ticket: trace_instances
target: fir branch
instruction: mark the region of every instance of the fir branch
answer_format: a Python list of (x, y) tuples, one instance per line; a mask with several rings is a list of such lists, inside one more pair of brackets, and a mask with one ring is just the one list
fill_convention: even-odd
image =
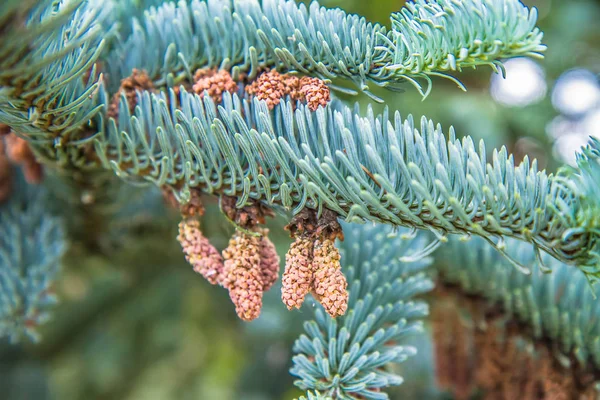
[(509, 254), (524, 264), (533, 266), (533, 273), (528, 276), (518, 272), (481, 239), (472, 239), (468, 244), (468, 251), (460, 240), (453, 240), (441, 253), (440, 260), (436, 264), (436, 268), (440, 273), (440, 278), (447, 283), (457, 284), (466, 293), (480, 296), (501, 307), (506, 315), (523, 323), (529, 327), (532, 337), (539, 340), (550, 340), (561, 355), (572, 356), (584, 370), (600, 368), (600, 306), (593, 291), (589, 288), (584, 274), (556, 260), (543, 256), (544, 262), (551, 268), (552, 274), (545, 273), (540, 266), (535, 253), (527, 245), (514, 241), (509, 242)]
[(152, 7), (158, 7), (167, 2), (164, 0), (108, 0), (110, 5), (109, 5), (111, 12), (110, 18), (117, 26), (118, 30), (118, 34), (125, 38), (131, 34), (132, 23), (134, 19), (139, 19), (143, 18), (145, 12)]
[(49, 311), (57, 301), (50, 286), (60, 271), (60, 260), (65, 249), (65, 234), (61, 220), (51, 215), (46, 209), (46, 195), (43, 189), (26, 185), (21, 179), (10, 199), (0, 206), (0, 286), (0, 337), (8, 335), (13, 343), (25, 337), (33, 341), (40, 340), (35, 328), (49, 319)]
[(301, 396), (298, 400), (333, 400), (333, 398), (329, 396), (325, 396), (320, 393), (321, 392), (315, 391), (308, 391), (305, 396)]
[[(392, 27), (388, 32), (383, 25), (369, 23), (362, 17), (347, 14), (339, 9), (327, 9), (314, 2), (308, 7), (292, 0), (238, 1), (209, 0), (166, 4), (149, 10), (141, 21), (134, 20), (131, 36), (106, 59), (125, 61), (108, 65), (114, 86), (134, 69), (145, 69), (158, 85), (177, 84), (183, 79), (192, 80), (194, 71), (200, 68), (232, 69), (235, 80), (243, 73), (253, 78), (259, 69), (265, 67), (298, 72), (326, 79), (342, 77), (352, 80), (360, 90), (370, 93), (368, 83), (393, 89), (401, 82), (411, 82), (424, 96), (430, 91), (430, 75), (450, 77), (449, 72), (482, 65), (500, 66), (500, 59), (522, 55), (539, 55), (546, 48), (541, 44), (542, 34), (535, 26), (537, 15), (535, 9), (530, 10), (516, 0), (471, 0), (460, 2), (446, 0), (409, 2), (403, 10), (391, 15)], [(415, 79), (424, 78), (429, 85), (425, 92)]]
[[(596, 237), (590, 244), (590, 252), (596, 257), (600, 256), (598, 247), (599, 245), (597, 236), (600, 230), (600, 140), (590, 136), (588, 145), (581, 150), (577, 155), (577, 165), (575, 168), (568, 166), (564, 167), (558, 174), (566, 179), (566, 184), (580, 195), (581, 209), (577, 214), (579, 228), (571, 230), (566, 234), (565, 239), (568, 239), (570, 235), (576, 235), (587, 234)], [(588, 267), (581, 267), (588, 274), (593, 274), (594, 266)]]
[(378, 226), (359, 226), (345, 225), (344, 230), (346, 237), (341, 245), (342, 261), (349, 283), (350, 298), (348, 311), (344, 316), (334, 319), (328, 316), (318, 307), (315, 312), (315, 320), (305, 323), (305, 333), (295, 342), (292, 374), (300, 378), (295, 384), (303, 390), (317, 390), (319, 394), (307, 394), (308, 398), (359, 399), (377, 400), (389, 398), (381, 389), (402, 383), (402, 377), (387, 370), (390, 364), (400, 363), (417, 353), (415, 348), (399, 344), (409, 335), (422, 332), (422, 318), (428, 314), (428, 307), (420, 301), (415, 301), (415, 297), (432, 289), (433, 285), (422, 271), (431, 263), (428, 259), (407, 263), (400, 262), (399, 256), (420, 253), (428, 240), (422, 235), (413, 241), (402, 239), (402, 235), (390, 235), (390, 227)]
[(600, 208), (587, 205), (588, 191), (581, 185), (572, 184), (569, 177), (548, 175), (527, 159), (517, 166), (504, 148), (494, 152), (488, 165), (483, 142), (477, 148), (470, 137), (458, 141), (452, 128), (447, 141), (440, 126), (423, 118), (417, 127), (411, 117), (403, 121), (398, 112), (391, 118), (387, 112), (376, 117), (370, 109), (365, 117), (337, 101), (312, 113), (305, 105), (282, 102), (271, 111), (262, 102), (225, 94), (223, 103), (218, 106), (208, 97), (204, 98), (182, 91), (178, 101), (172, 91), (169, 100), (162, 94), (140, 93), (134, 115), (130, 115), (126, 98), (122, 99), (118, 122), (111, 120), (96, 141), (96, 150), (105, 165), (123, 178), (151, 181), (159, 186), (168, 185), (176, 188), (175, 193), (182, 202), (186, 202), (191, 188), (198, 188), (206, 193), (236, 197), (240, 208), (250, 199), (281, 207), (295, 215), (306, 207), (320, 210), (328, 208), (350, 222), (369, 221), (433, 230), (442, 242), (446, 234), (472, 234), (484, 237), (504, 252), (503, 237), (515, 237), (529, 242), (559, 259), (578, 266), (594, 279), (600, 274), (598, 258), (598, 220), (588, 218)]
[[(392, 27), (390, 34), (391, 42), (386, 50), (392, 52), (393, 64), (386, 67), (394, 76), (423, 77), (430, 83), (430, 76), (443, 76), (456, 81), (448, 72), (459, 71), (465, 68), (490, 65), (495, 71), (497, 66), (502, 68), (501, 59), (519, 56), (541, 57), (546, 48), (541, 42), (543, 34), (536, 26), (537, 11), (534, 7), (530, 10), (519, 1), (474, 0), (468, 1), (440, 0), (416, 0), (408, 3), (400, 12), (391, 15)], [(431, 84), (428, 85), (427, 94), (431, 89)]]
[(63, 147), (80, 138), (77, 134), (100, 109), (93, 97), (98, 89), (98, 78), (94, 64), (103, 47), (101, 23), (105, 15), (94, 1), (72, 0), (56, 1), (44, 0), (30, 11), (25, 24), (14, 23), (1, 33), (0, 52), (0, 122), (9, 125), (20, 135), (28, 139), (36, 149), (49, 159), (63, 161), (71, 157), (68, 153), (77, 153), (77, 149)]

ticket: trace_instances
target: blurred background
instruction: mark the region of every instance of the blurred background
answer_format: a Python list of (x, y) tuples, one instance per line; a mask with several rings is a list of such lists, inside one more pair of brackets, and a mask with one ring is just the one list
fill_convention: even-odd
[[(165, 209), (159, 195), (151, 190), (123, 189), (134, 202), (114, 218), (95, 252), (83, 240), (73, 239), (57, 289), (62, 301), (51, 321), (42, 328), (43, 341), (37, 345), (10, 346), (0, 342), (0, 399), (87, 399), (149, 399), (288, 400), (300, 395), (289, 373), (292, 343), (302, 329), (302, 321), (312, 317), (309, 307), (291, 314), (280, 304), (278, 286), (267, 293), (261, 318), (251, 323), (242, 323), (236, 316), (226, 291), (208, 284), (186, 264), (176, 239), (177, 215)], [(552, 171), (564, 163), (573, 163), (575, 151), (586, 142), (588, 136), (600, 136), (600, 2), (589, 0), (529, 0), (523, 2), (538, 9), (539, 21), (548, 49), (544, 60), (514, 59), (506, 63), (506, 80), (487, 69), (463, 72), (458, 78), (469, 88), (466, 94), (449, 81), (435, 78), (432, 94), (425, 100), (408, 84), (403, 94), (374, 91), (384, 99), (387, 107), (419, 118), (424, 115), (443, 125), (445, 132), (453, 124), (458, 135), (467, 134), (485, 140), (488, 150), (505, 145), (518, 161), (527, 155), (538, 160), (540, 167)], [(446, 398), (434, 388), (432, 344), (425, 335), (415, 341), (419, 356), (402, 365), (405, 383), (390, 392), (393, 399), (427, 399)], [(322, 5), (361, 14), (371, 21), (388, 24), (389, 14), (404, 5), (400, 0), (322, 0)], [(225, 247), (233, 228), (218, 215), (208, 212), (203, 224), (205, 232), (219, 249)], [(269, 223), (282, 258), (290, 242), (283, 230), (286, 221), (277, 219)], [(364, 110), (370, 102), (366, 97), (347, 98), (361, 102)], [(378, 112), (384, 106), (374, 105)]]

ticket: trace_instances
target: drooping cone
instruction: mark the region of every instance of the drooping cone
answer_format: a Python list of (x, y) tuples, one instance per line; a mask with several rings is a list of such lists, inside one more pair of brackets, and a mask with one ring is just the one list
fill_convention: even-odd
[(310, 291), (312, 276), (312, 261), (313, 243), (312, 239), (300, 235), (291, 245), (286, 255), (286, 261), (285, 270), (282, 279), (282, 301), (289, 310), (295, 308), (299, 309), (303, 303), (305, 297)]
[(341, 269), (339, 250), (335, 246), (334, 241), (330, 239), (324, 239), (315, 241), (313, 256), (313, 273), (312, 286), (315, 296), (330, 316), (334, 318), (345, 314), (348, 306), (348, 302), (347, 281)]
[(200, 229), (200, 222), (194, 219), (185, 219), (179, 223), (179, 234), (177, 238), (181, 245), (187, 261), (193, 266), (194, 271), (200, 274), (213, 285), (219, 283), (222, 278), (223, 270), (224, 266), (222, 257), (217, 250), (202, 233)]
[(277, 253), (276, 249), (274, 245), (267, 235), (268, 231), (266, 229), (260, 240), (260, 267), (263, 285), (263, 290), (265, 292), (271, 288), (277, 280), (279, 276), (280, 264), (280, 258)]
[(347, 281), (341, 269), (339, 250), (335, 246), (335, 239), (343, 240), (343, 234), (335, 213), (325, 208), (319, 217), (315, 210), (304, 209), (296, 215), (290, 224), (285, 227), (295, 239), (286, 256), (286, 266), (282, 281), (282, 300), (288, 309), (300, 308), (307, 293), (311, 291), (316, 300), (320, 302), (328, 314), (334, 318), (345, 314), (348, 304)]
[(256, 319), (260, 314), (262, 305), (263, 287), (263, 280), (261, 272), (260, 245), (261, 238), (237, 231), (231, 239), (227, 248), (223, 251), (224, 263), (223, 279), (221, 283), (229, 292), (231, 299), (235, 306), (237, 315), (244, 321), (250, 321)]

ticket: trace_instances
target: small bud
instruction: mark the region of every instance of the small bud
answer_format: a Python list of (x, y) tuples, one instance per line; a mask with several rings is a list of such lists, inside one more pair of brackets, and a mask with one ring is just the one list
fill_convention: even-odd
[(329, 87), (325, 83), (325, 82), (317, 78), (309, 77), (304, 77), (300, 79), (299, 85), (300, 87), (299, 92), (303, 102), (305, 102), (311, 111), (316, 111), (319, 106), (325, 107), (331, 100)]
[(195, 81), (192, 90), (201, 96), (203, 96), (205, 92), (217, 103), (222, 103), (222, 96), (224, 92), (234, 93), (238, 91), (238, 86), (228, 71), (222, 70), (217, 71), (210, 69), (202, 69), (197, 71), (194, 77)]
[(271, 70), (261, 74), (252, 84), (248, 85), (245, 89), (247, 93), (265, 101), (270, 109), (272, 109), (279, 104), (281, 100), (286, 94), (286, 89), (282, 75), (275, 70)]
[(38, 163), (32, 150), (27, 141), (13, 133), (9, 133), (4, 138), (4, 142), (6, 155), (13, 163), (21, 166), (25, 179), (29, 184), (38, 184), (42, 182), (43, 174), (43, 169), (42, 165)]
[(5, 137), (6, 153), (10, 160), (18, 164), (29, 162), (32, 160), (35, 160), (33, 153), (30, 148), (26, 140), (12, 133)]

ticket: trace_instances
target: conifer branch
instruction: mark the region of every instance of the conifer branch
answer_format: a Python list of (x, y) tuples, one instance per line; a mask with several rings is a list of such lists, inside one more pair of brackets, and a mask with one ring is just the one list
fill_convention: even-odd
[[(542, 34), (535, 26), (538, 12), (529, 9), (516, 0), (472, 0), (461, 2), (447, 0), (410, 2), (400, 11), (391, 15), (392, 26), (389, 31), (382, 25), (369, 23), (362, 17), (347, 14), (339, 9), (327, 9), (314, 2), (308, 7), (291, 0), (239, 1), (222, 0), (167, 3), (147, 11), (141, 20), (134, 20), (131, 35), (108, 56), (108, 60), (125, 60), (121, 63), (112, 62), (108, 65), (110, 77), (126, 78), (133, 69), (145, 69), (158, 86), (179, 84), (184, 80), (192, 81), (194, 70), (202, 68), (231, 69), (236, 80), (243, 74), (253, 79), (261, 68), (275, 68), (285, 71), (293, 71), (325, 79), (341, 77), (351, 80), (361, 90), (369, 93), (369, 83), (395, 89), (401, 82), (410, 82), (425, 96), (431, 89), (431, 76), (446, 76), (463, 86), (449, 74), (467, 67), (484, 65), (499, 66), (502, 58), (518, 56), (539, 56), (546, 48), (541, 44)], [(428, 84), (425, 90), (417, 80), (423, 78)]]
[(495, 69), (502, 68), (501, 59), (520, 56), (540, 57), (546, 46), (541, 44), (543, 33), (536, 27), (537, 13), (536, 8), (528, 9), (519, 1), (474, 0), (470, 1), (436, 0), (417, 0), (407, 2), (404, 8), (391, 16), (392, 26), (389, 36), (392, 41), (388, 50), (392, 52), (393, 64), (384, 68), (398, 77), (406, 75), (406, 80), (413, 76), (425, 78), (429, 83), (427, 94), (431, 89), (430, 76), (443, 76), (455, 81), (464, 90), (464, 86), (449, 74), (467, 68), (488, 65)]
[(332, 400), (334, 399), (330, 396), (326, 396), (319, 393), (321, 392), (315, 391), (309, 391), (304, 395), (306, 396), (302, 396), (297, 400)]
[(51, 286), (60, 271), (60, 260), (65, 249), (65, 234), (62, 221), (48, 212), (45, 201), (46, 195), (42, 188), (26, 185), (21, 177), (17, 182), (15, 189), (8, 201), (0, 205), (0, 337), (7, 336), (15, 343), (25, 337), (33, 341), (38, 341), (39, 337), (36, 331), (37, 326), (46, 322), (49, 318), (49, 311), (56, 302)]
[[(10, 23), (0, 33), (0, 123), (7, 124), (28, 141), (44, 156), (53, 161), (64, 161), (77, 152), (76, 148), (63, 148), (82, 137), (77, 134), (102, 108), (93, 100), (98, 88), (98, 77), (94, 64), (103, 49), (103, 30), (101, 23), (105, 15), (95, 1), (69, 0), (59, 2), (44, 0), (27, 12), (19, 12), (26, 16), (25, 21)], [(4, 15), (11, 15), (10, 8), (3, 8)]]
[[(580, 156), (577, 165), (550, 176), (527, 159), (517, 166), (504, 148), (494, 152), (488, 163), (484, 144), (475, 145), (469, 136), (459, 141), (451, 128), (448, 137), (430, 120), (402, 119), (399, 113), (375, 115), (370, 107), (364, 115), (336, 100), (330, 102), (329, 80), (343, 77), (377, 100), (369, 84), (394, 90), (409, 82), (426, 97), (434, 76), (449, 78), (464, 88), (452, 74), (465, 68), (484, 66), (501, 69), (501, 59), (519, 56), (540, 57), (545, 48), (540, 30), (535, 26), (538, 13), (515, 0), (416, 0), (391, 17), (391, 29), (337, 9), (325, 9), (315, 2), (308, 7), (291, 0), (194, 0), (171, 3), (147, 0), (143, 4), (159, 4), (140, 16), (136, 5), (92, 0), (6, 0), (0, 9), (0, 121), (16, 131), (43, 161), (80, 168), (100, 165), (131, 182), (153, 183), (173, 193), (180, 206), (201, 192), (227, 198), (233, 215), (245, 207), (245, 217), (260, 209), (260, 220), (239, 229), (222, 257), (203, 235), (198, 222), (188, 215), (181, 224), (179, 238), (188, 259), (202, 276), (227, 288), (240, 316), (249, 321), (259, 316), (263, 292), (271, 287), (278, 276), (279, 258), (262, 225), (267, 205), (295, 219), (303, 212), (320, 220), (296, 239), (307, 250), (286, 268), (288, 307), (298, 307), (311, 288), (328, 313), (319, 308), (295, 346), (293, 373), (309, 399), (343, 398), (386, 399), (383, 388), (401, 383), (403, 378), (386, 370), (389, 364), (403, 362), (417, 351), (399, 343), (407, 333), (420, 332), (427, 306), (413, 299), (433, 286), (422, 270), (430, 263), (426, 257), (450, 234), (481, 237), (506, 257), (484, 251), (439, 267), (444, 277), (493, 300), (531, 326), (534, 336), (552, 339), (582, 364), (600, 366), (600, 346), (595, 303), (584, 281), (600, 279), (600, 142), (593, 140)], [(37, 337), (33, 328), (44, 320), (54, 299), (49, 288), (65, 246), (61, 222), (46, 213), (42, 197), (26, 189), (0, 208), (0, 335)], [(347, 276), (342, 274), (334, 236), (323, 236), (318, 223), (325, 219), (337, 223), (338, 216), (348, 222), (388, 224), (374, 228), (347, 226), (341, 257)], [(427, 246), (423, 235), (413, 242), (384, 236), (397, 227), (430, 230), (437, 238)], [(117, 35), (105, 23), (109, 16), (120, 22), (134, 20)], [(307, 76), (295, 77), (295, 84), (286, 86), (278, 71)], [(543, 260), (555, 273), (543, 276), (546, 266), (534, 263)], [(304, 267), (302, 287), (297, 290), (300, 267)], [(508, 259), (521, 270), (503, 267)]]
[(318, 391), (307, 393), (307, 399), (362, 399), (375, 400), (389, 398), (382, 390), (387, 387), (401, 384), (403, 380), (400, 376), (388, 370), (389, 364), (402, 363), (417, 353), (415, 348), (400, 344), (409, 335), (422, 332), (422, 320), (428, 313), (427, 305), (414, 298), (432, 289), (433, 285), (422, 271), (431, 263), (428, 259), (407, 263), (401, 262), (398, 256), (420, 253), (427, 241), (423, 235), (411, 240), (402, 239), (402, 235), (395, 234), (390, 237), (391, 229), (383, 226), (375, 227), (344, 225), (346, 239), (340, 246), (345, 273), (348, 277), (350, 294), (349, 309), (345, 316), (334, 319), (328, 316), (319, 307), (315, 311), (315, 320), (305, 323), (305, 333), (295, 342), (292, 374), (300, 378), (295, 384), (301, 389)]
[(509, 254), (524, 264), (532, 266), (533, 271), (532, 275), (525, 275), (510, 267), (509, 263), (481, 239), (472, 239), (468, 244), (468, 251), (460, 240), (452, 240), (448, 247), (441, 249), (439, 260), (434, 264), (440, 275), (440, 279), (447, 283), (456, 284), (466, 293), (480, 296), (501, 307), (506, 315), (525, 324), (534, 339), (551, 341), (559, 353), (573, 358), (584, 369), (600, 369), (600, 306), (593, 290), (589, 286), (583, 273), (547, 256), (542, 256), (544, 263), (551, 269), (552, 273), (544, 273), (535, 254), (530, 247), (510, 239), (508, 250)]
[(320, 210), (327, 207), (349, 222), (370, 221), (433, 230), (442, 242), (447, 234), (477, 235), (485, 238), (503, 252), (503, 237), (519, 238), (565, 262), (578, 265), (594, 280), (600, 273), (597, 250), (599, 233), (597, 218), (589, 218), (599, 210), (595, 204), (589, 205), (590, 190), (584, 185), (573, 184), (567, 175), (552, 176), (537, 170), (537, 162), (526, 159), (516, 167), (504, 148), (494, 152), (488, 164), (484, 142), (477, 147), (469, 137), (457, 141), (452, 128), (447, 141), (440, 126), (423, 118), (417, 127), (411, 117), (403, 121), (399, 113), (375, 116), (370, 109), (363, 118), (357, 108), (353, 110), (336, 100), (313, 113), (305, 105), (282, 102), (271, 111), (264, 102), (225, 94), (223, 103), (217, 106), (208, 96), (204, 98), (182, 91), (178, 100), (172, 90), (169, 99), (162, 94), (140, 93), (134, 114), (130, 114), (126, 99), (122, 98), (118, 124), (111, 120), (96, 141), (96, 150), (106, 167), (111, 168), (122, 178), (151, 181), (159, 186), (171, 186), (180, 200), (186, 202), (192, 187), (207, 193), (237, 197), (239, 208), (252, 199), (297, 214), (305, 207)]

